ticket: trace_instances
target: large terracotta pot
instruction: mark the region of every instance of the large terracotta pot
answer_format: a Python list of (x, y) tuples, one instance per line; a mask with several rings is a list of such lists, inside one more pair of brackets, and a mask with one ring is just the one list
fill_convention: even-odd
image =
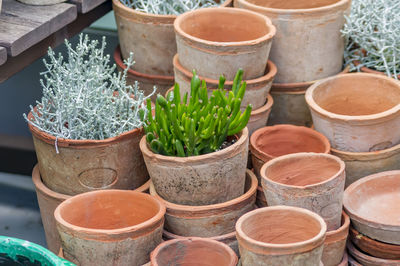
[(345, 163), (335, 156), (329, 154), (317, 153), (296, 153), (277, 157), (264, 164), (260, 171), (262, 179), (262, 186), (269, 206), (282, 205), (294, 206), (304, 208), (312, 211), (322, 216), (326, 223), (329, 231), (338, 229), (341, 225), (342, 203), (343, 193), (345, 181)]
[(283, 1), (271, 0), (234, 0), (234, 6), (258, 12), (270, 18), (277, 29), (277, 33), (272, 46), (270, 57), (273, 62), (275, 62), (279, 70), (275, 80), (276, 83), (285, 83), (304, 82), (316, 80), (337, 74), (341, 70), (343, 62), (344, 44), (344, 40), (340, 31), (344, 25), (345, 21), (344, 15), (350, 15), (351, 0), (325, 0), (309, 1), (287, 0)]
[(315, 129), (325, 135), (330, 141), (333, 148), (343, 151), (358, 152), (365, 152), (382, 150), (400, 143), (400, 134), (397, 133), (400, 129), (400, 83), (393, 79), (380, 75), (360, 73), (340, 75), (322, 80), (312, 85), (306, 92), (306, 100), (311, 112)]
[(63, 251), (65, 258), (79, 265), (141, 265), (148, 262), (150, 253), (162, 240), (162, 231), (164, 222), (165, 206), (149, 194), (123, 190), (103, 190), (80, 194), (64, 201), (57, 207), (54, 213), (57, 224), (57, 229), (60, 235)]
[(266, 207), (252, 211), (242, 216), (238, 221), (236, 225), (236, 235), (238, 240), (241, 259), (242, 266), (275, 265), (319, 265), (321, 258), (323, 249), (323, 245), (327, 228), (323, 219), (318, 215), (308, 210), (296, 207), (282, 206), (277, 206), (273, 207)]
[(242, 68), (244, 71), (243, 79), (255, 79), (264, 75), (273, 38), (275, 34), (276, 30), (269, 19), (255, 12), (244, 10), (228, 8), (207, 8), (191, 11), (179, 16), (174, 23), (179, 61), (184, 68), (190, 70), (195, 69), (198, 75), (213, 79), (219, 79), (220, 75), (224, 75), (227, 80), (233, 80), (238, 69)]
[(244, 128), (238, 135), (237, 141), (232, 145), (222, 150), (198, 156), (182, 157), (166, 156), (154, 153), (148, 146), (145, 135), (141, 140), (140, 147), (151, 179), (154, 185), (155, 190), (160, 197), (169, 202), (178, 204), (194, 206), (215, 204), (225, 202), (236, 198), (242, 195), (244, 191), (248, 151), (248, 129)]

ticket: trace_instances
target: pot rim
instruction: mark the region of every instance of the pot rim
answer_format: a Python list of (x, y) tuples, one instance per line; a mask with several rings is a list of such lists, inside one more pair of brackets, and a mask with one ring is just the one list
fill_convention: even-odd
[(342, 151), (337, 149), (331, 148), (331, 153), (334, 155), (344, 159), (345, 160), (360, 160), (364, 161), (375, 160), (379, 159), (386, 158), (393, 155), (394, 154), (400, 153), (400, 144), (381, 150), (368, 152), (356, 152)]
[(347, 239), (347, 238), (349, 231), (350, 223), (350, 219), (348, 215), (342, 210), (342, 218), (341, 225), (338, 229), (329, 231), (326, 232), (326, 236), (325, 243), (328, 243), (335, 242), (335, 241)]
[(400, 103), (391, 108), (387, 110), (382, 112), (369, 115), (358, 115), (354, 116), (337, 114), (326, 110), (319, 106), (315, 101), (313, 95), (314, 91), (321, 85), (330, 81), (340, 79), (346, 79), (350, 78), (354, 80), (361, 78), (374, 78), (382, 80), (386, 80), (387, 82), (392, 84), (400, 90), (400, 83), (391, 78), (382, 75), (366, 73), (353, 73), (349, 74), (343, 74), (326, 78), (315, 83), (308, 88), (306, 92), (305, 97), (307, 104), (310, 109), (318, 114), (328, 118), (332, 120), (337, 120), (349, 122), (366, 122), (384, 119), (397, 113), (400, 112)]
[[(374, 263), (379, 263), (375, 265), (388, 265), (390, 262), (390, 265), (396, 265), (400, 264), (400, 260), (395, 260), (378, 258), (371, 256), (359, 250), (353, 245), (352, 241), (347, 241), (346, 247), (350, 254), (352, 256), (356, 259), (362, 258), (363, 260), (367, 260)], [(358, 264), (361, 265), (363, 264)]]
[[(289, 154), (281, 156), (274, 158), (267, 162), (261, 167), (260, 172), (263, 183), (267, 181), (274, 184), (287, 188), (293, 188), (306, 190), (307, 189), (311, 189), (330, 182), (335, 179), (341, 175), (345, 173), (345, 163), (338, 157), (330, 154), (320, 153), (304, 152), (300, 152), (302, 153), (297, 153)], [(340, 168), (332, 177), (321, 182), (303, 186), (289, 185), (274, 181), (267, 177), (265, 173), (267, 168), (276, 162), (291, 159), (297, 157), (325, 157), (331, 159), (335, 161), (339, 164)]]
[(280, 129), (280, 128), (284, 129), (286, 128), (298, 131), (299, 132), (304, 132), (308, 135), (313, 135), (317, 137), (321, 140), (325, 147), (324, 153), (329, 154), (331, 147), (329, 140), (322, 134), (310, 128), (303, 126), (299, 126), (288, 124), (278, 124), (280, 125), (266, 126), (258, 129), (250, 136), (249, 145), (250, 150), (253, 155), (260, 159), (264, 161), (269, 160), (272, 158), (276, 158), (281, 156), (273, 156), (265, 152), (258, 148), (256, 141), (259, 137), (263, 136), (265, 132), (276, 129)]
[(57, 192), (50, 189), (43, 183), (39, 170), (39, 165), (37, 164), (36, 163), (32, 171), (32, 180), (35, 186), (36, 190), (37, 190), (44, 194), (48, 197), (50, 197), (57, 200), (61, 200), (63, 201), (68, 199), (72, 197), (71, 195), (68, 195)]
[[(236, 235), (238, 240), (240, 244), (249, 245), (253, 246), (251, 249), (255, 248), (261, 251), (260, 249), (266, 249), (270, 250), (262, 253), (272, 253), (276, 255), (281, 255), (291, 253), (291, 251), (299, 249), (298, 253), (299, 252), (304, 252), (312, 249), (324, 243), (327, 227), (325, 222), (322, 217), (315, 213), (306, 209), (297, 207), (279, 205), (275, 206), (261, 208), (251, 211), (245, 214), (239, 218), (236, 224)], [(259, 213), (274, 211), (275, 210), (282, 210), (301, 213), (310, 216), (320, 223), (321, 228), (318, 234), (313, 237), (309, 239), (304, 241), (296, 242), (285, 244), (275, 244), (267, 243), (255, 240), (244, 233), (242, 229), (242, 225), (248, 218), (258, 214)], [(244, 240), (247, 243), (243, 243)]]
[(251, 111), (251, 114), (250, 119), (252, 116), (256, 116), (267, 112), (272, 108), (273, 102), (274, 104), (273, 98), (269, 92), (267, 96), (267, 101), (264, 105), (257, 109)]
[[(367, 73), (371, 73), (376, 74), (387, 76), (386, 73), (376, 70), (369, 68), (363, 65), (363, 66), (360, 67), (361, 72)], [(353, 63), (356, 67), (360, 65), (362, 65), (362, 63), (358, 60), (354, 60)], [(399, 73), (397, 77), (400, 79), (400, 75)]]
[[(204, 45), (208, 45), (220, 47), (237, 47), (244, 46), (248, 45), (253, 46), (260, 43), (272, 40), (276, 33), (276, 28), (268, 17), (262, 15), (256, 12), (248, 10), (236, 8), (218, 7), (211, 8), (207, 8), (190, 11), (180, 15), (175, 19), (174, 23), (174, 27), (176, 34), (187, 39)], [(268, 33), (261, 37), (252, 40), (242, 41), (228, 42), (224, 42), (210, 41), (193, 36), (185, 32), (181, 27), (181, 25), (187, 17), (192, 15), (193, 13), (200, 14), (210, 12), (219, 13), (223, 12), (224, 13), (239, 15), (244, 13), (251, 14), (263, 20), (268, 28)]]
[[(236, 240), (236, 232), (235, 231), (222, 235), (211, 237), (207, 237), (207, 238), (222, 242), (228, 240), (232, 239)], [(174, 234), (164, 229), (163, 232), (163, 236), (165, 236), (170, 239), (182, 239), (189, 238), (191, 237), (182, 236)]]

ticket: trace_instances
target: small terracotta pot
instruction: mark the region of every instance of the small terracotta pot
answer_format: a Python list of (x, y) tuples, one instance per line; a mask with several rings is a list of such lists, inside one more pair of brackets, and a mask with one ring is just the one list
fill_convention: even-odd
[(400, 187), (400, 169), (393, 171), (388, 171), (375, 174), (362, 178), (352, 184), (345, 190), (343, 198), (343, 204), (346, 212), (350, 217), (354, 228), (359, 232), (375, 240), (391, 244), (400, 245), (400, 222), (399, 217)]
[(234, 251), (228, 246), (218, 241), (206, 238), (189, 238), (187, 239), (177, 239), (164, 242), (157, 247), (151, 254), (151, 263), (153, 266), (176, 265), (192, 265), (197, 264), (206, 265), (237, 266), (238, 259)]
[(318, 215), (308, 210), (300, 208), (285, 206), (276, 206), (258, 209), (250, 212), (242, 216), (238, 221), (236, 225), (236, 232), (241, 258), (241, 262), (243, 266), (252, 265), (319, 265), (321, 259), (326, 231), (326, 225), (323, 219)]
[(196, 69), (198, 75), (213, 79), (219, 79), (220, 75), (224, 75), (227, 80), (233, 80), (238, 69), (242, 68), (244, 71), (243, 79), (255, 79), (264, 75), (273, 37), (276, 31), (270, 20), (266, 17), (251, 11), (227, 8), (206, 8), (188, 12), (179, 16), (174, 23), (179, 61), (184, 68), (190, 70)]
[[(255, 79), (245, 80), (246, 84), (246, 91), (242, 101), (241, 107), (244, 108), (249, 104), (252, 104), (254, 110), (263, 107), (265, 104), (265, 100), (268, 96), (274, 78), (277, 72), (277, 68), (270, 59), (267, 63), (267, 66), (264, 75)], [(175, 81), (179, 84), (180, 88), (181, 96), (186, 92), (190, 95), (190, 83), (193, 76), (193, 73), (187, 69), (186, 69), (180, 64), (178, 54), (174, 56), (173, 62), (175, 77)], [(207, 87), (209, 90), (209, 94), (211, 94), (213, 90), (218, 88), (219, 80), (206, 77), (199, 76), (200, 79), (206, 81)], [(233, 82), (233, 80), (226, 80), (224, 89), (231, 90)]]
[(261, 186), (259, 186), (257, 187), (256, 204), (259, 208), (268, 207), (268, 204), (266, 200), (264, 192)]
[(261, 181), (260, 169), (264, 164), (272, 159), (283, 155), (302, 152), (329, 153), (330, 149), (329, 140), (320, 133), (312, 129), (300, 126), (288, 125), (275, 125), (261, 128), (255, 131), (250, 138), (250, 150), (252, 154), (252, 164), (257, 177)]
[(342, 215), (341, 226), (337, 230), (327, 231), (324, 246), (322, 257), (322, 261), (324, 266), (335, 266), (340, 265), (343, 260), (345, 253), (347, 237), (348, 237), (350, 223), (350, 219), (346, 213), (342, 211)]
[(64, 201), (56, 209), (54, 214), (60, 236), (65, 258), (80, 265), (141, 265), (148, 262), (150, 253), (162, 240), (162, 231), (164, 220), (165, 206), (149, 194), (123, 190), (104, 190), (80, 194)]
[(232, 200), (218, 204), (199, 206), (191, 206), (174, 204), (163, 199), (157, 194), (152, 183), (150, 186), (150, 193), (161, 202), (165, 205), (167, 209), (165, 219), (165, 230), (177, 235), (189, 237), (213, 237), (226, 234), (234, 231), (236, 222), (239, 217), (255, 208), (255, 204), (257, 187), (258, 182), (253, 172), (247, 169), (246, 176), (246, 180), (245, 193), (242, 195)]
[(360, 73), (340, 75), (322, 80), (312, 85), (306, 92), (306, 100), (311, 112), (315, 129), (325, 135), (330, 141), (333, 148), (344, 151), (357, 152), (364, 152), (382, 150), (393, 146), (400, 143), (400, 134), (396, 134), (400, 129), (400, 83), (393, 79), (380, 75)]
[(225, 202), (236, 198), (242, 195), (244, 191), (248, 151), (248, 129), (244, 128), (238, 135), (238, 140), (232, 145), (219, 151), (197, 156), (183, 157), (165, 156), (152, 152), (147, 145), (146, 139), (144, 136), (140, 143), (140, 148), (143, 154), (144, 159), (156, 192), (160, 197), (169, 202), (179, 204), (194, 206), (215, 204)]
[(393, 260), (377, 258), (364, 253), (359, 250), (353, 245), (351, 241), (347, 241), (347, 248), (349, 253), (356, 261), (360, 263), (361, 264), (354, 264), (352, 265), (373, 266), (383, 266), (381, 265), (390, 266), (396, 266), (400, 265), (400, 260)]
[(269, 206), (280, 205), (296, 206), (310, 210), (322, 216), (326, 223), (329, 231), (339, 228), (341, 224), (342, 202), (345, 179), (345, 163), (335, 156), (329, 154), (317, 153), (296, 153), (278, 157), (264, 164), (260, 171), (262, 179), (262, 186)]

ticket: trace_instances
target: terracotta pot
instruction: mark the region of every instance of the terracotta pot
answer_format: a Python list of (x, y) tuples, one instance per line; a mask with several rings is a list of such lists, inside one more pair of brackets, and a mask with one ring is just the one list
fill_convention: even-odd
[(268, 18), (254, 12), (244, 10), (227, 8), (208, 8), (191, 11), (179, 16), (174, 23), (179, 61), (184, 68), (190, 70), (195, 69), (198, 75), (213, 79), (219, 79), (220, 75), (224, 75), (227, 80), (233, 80), (238, 69), (242, 68), (244, 71), (243, 79), (255, 79), (264, 75), (273, 37), (274, 37), (276, 30)]
[[(169, 88), (174, 85), (174, 77), (172, 76), (154, 75), (142, 73), (129, 69), (127, 79), (127, 84), (134, 85), (135, 81), (139, 81), (139, 89), (143, 91), (146, 96), (153, 92), (154, 86), (156, 86), (157, 90), (151, 98), (155, 103), (158, 94), (164, 95)], [(123, 71), (126, 67), (122, 60), (120, 47), (117, 46), (114, 52), (114, 60), (116, 64), (119, 71)]]
[(348, 265), (351, 266), (363, 266), (357, 262), (352, 256), (348, 254)]
[(277, 206), (258, 209), (250, 212), (242, 216), (238, 221), (236, 225), (236, 232), (241, 258), (241, 262), (243, 266), (252, 265), (318, 265), (321, 259), (326, 231), (326, 224), (320, 216), (308, 210), (300, 208), (285, 206)]
[(214, 204), (228, 201), (236, 198), (242, 195), (244, 191), (248, 150), (248, 129), (244, 128), (238, 135), (238, 140), (232, 145), (219, 151), (198, 156), (182, 157), (166, 156), (153, 153), (149, 148), (144, 136), (140, 143), (140, 148), (143, 154), (144, 159), (156, 192), (160, 197), (169, 202), (173, 203), (193, 206)]
[(372, 266), (381, 266), (383, 265), (388, 266), (396, 266), (400, 265), (400, 260), (392, 260), (376, 258), (372, 256), (366, 254), (357, 249), (351, 242), (352, 241), (348, 241), (347, 244), (347, 248), (349, 253), (356, 261), (360, 263), (361, 264), (355, 264), (353, 265)]
[(262, 186), (269, 206), (282, 205), (294, 206), (304, 208), (312, 211), (322, 216), (326, 223), (329, 231), (338, 229), (341, 224), (342, 202), (345, 179), (345, 166), (343, 161), (333, 155), (320, 153), (296, 153), (278, 157), (264, 164), (260, 171), (262, 179)]
[(275, 82), (282, 83), (304, 82), (324, 78), (340, 72), (343, 62), (344, 40), (340, 31), (343, 27), (345, 22), (344, 16), (350, 14), (351, 0), (334, 0), (302, 1), (294, 0), (286, 1), (268, 0), (264, 1), (252, 0), (234, 0), (234, 6), (258, 12), (270, 18), (277, 29), (277, 33), (274, 39), (270, 54), (271, 60), (277, 64), (278, 69), (283, 70), (278, 72)]
[[(245, 108), (249, 104), (253, 104), (253, 110), (260, 108), (265, 105), (265, 100), (268, 96), (274, 78), (277, 72), (277, 68), (272, 61), (268, 61), (266, 69), (264, 75), (258, 78), (249, 80), (245, 80), (247, 85), (245, 94), (242, 100), (241, 108)], [(178, 54), (174, 56), (173, 64), (174, 64), (175, 81), (179, 84), (180, 88), (181, 96), (186, 92), (190, 95), (190, 83), (193, 76), (192, 72), (186, 69), (180, 64)], [(209, 90), (210, 95), (214, 89), (218, 88), (219, 79), (212, 79), (205, 77), (199, 76), (200, 79), (206, 81), (207, 87)], [(233, 80), (227, 80), (225, 83), (225, 89), (230, 90), (233, 84)]]
[(283, 155), (302, 152), (330, 153), (330, 145), (328, 139), (318, 132), (312, 129), (304, 127), (291, 125), (277, 125), (275, 126), (270, 126), (261, 128), (255, 131), (253, 135), (250, 138), (250, 150), (252, 154), (252, 164), (257, 177), (261, 181), (260, 169), (264, 164), (272, 159)]
[(268, 207), (268, 204), (266, 200), (264, 192), (261, 186), (259, 186), (257, 187), (256, 204), (259, 208)]
[(400, 83), (390, 78), (381, 75), (377, 75), (361, 73), (340, 75), (322, 80), (312, 85), (306, 92), (306, 100), (311, 112), (315, 129), (327, 136), (330, 141), (333, 148), (344, 151), (357, 152), (364, 152), (382, 150), (400, 143), (400, 134), (396, 134), (400, 127)]
[[(71, 196), (55, 192), (49, 189), (42, 181), (39, 171), (38, 164), (33, 169), (32, 176), (32, 180), (34, 184), (36, 189), (36, 193), (41, 215), (42, 223), (44, 228), (47, 246), (48, 249), (54, 253), (59, 252), (61, 245), (60, 238), (56, 228), (56, 222), (54, 216), (54, 212), (58, 205), (65, 200), (71, 198)], [(150, 180), (143, 185), (134, 191), (141, 192), (148, 192), (150, 184)]]
[(385, 171), (400, 169), (400, 144), (383, 150), (368, 152), (350, 152), (342, 151), (335, 149), (331, 149), (331, 153), (336, 156), (340, 158), (345, 162), (346, 168), (346, 182), (345, 187), (347, 187), (351, 184), (363, 177), (373, 174)]
[[(377, 74), (386, 76), (388, 75), (384, 72), (379, 71), (363, 66), (361, 68), (360, 66), (360, 71), (366, 73)], [(360, 64), (360, 62), (358, 61), (353, 61), (353, 63), (355, 66), (359, 66)], [(397, 75), (398, 79), (400, 79), (400, 75)]]
[(149, 194), (123, 190), (102, 190), (80, 194), (64, 201), (55, 210), (54, 214), (60, 236), (65, 258), (79, 265), (141, 265), (148, 262), (150, 253), (162, 240), (162, 230), (164, 222), (165, 206)]
[(161, 198), (156, 192), (153, 185), (150, 186), (150, 193), (161, 202), (165, 205), (167, 209), (165, 219), (165, 230), (177, 235), (189, 237), (212, 237), (229, 233), (235, 231), (235, 223), (239, 217), (255, 208), (255, 204), (257, 187), (258, 182), (253, 172), (247, 169), (246, 176), (246, 180), (245, 193), (234, 199), (226, 202), (216, 204), (200, 206), (194, 206), (180, 205), (169, 202)]
[(157, 247), (151, 254), (151, 263), (153, 266), (176, 265), (198, 265), (196, 264), (207, 265), (236, 266), (238, 261), (237, 257), (233, 250), (228, 246), (218, 241), (206, 238), (190, 238), (186, 239), (177, 239), (164, 242)]
[(343, 260), (345, 254), (346, 244), (347, 238), (349, 233), (350, 219), (346, 213), (342, 211), (341, 226), (337, 230), (327, 231), (324, 246), (322, 257), (322, 261), (325, 266), (335, 266), (340, 265)]
[(249, 133), (250, 137), (252, 135), (254, 131), (267, 125), (267, 124), (273, 103), (274, 105), (273, 99), (269, 93), (267, 97), (267, 103), (266, 101), (265, 105), (260, 108), (252, 110), (247, 126)]
[(375, 240), (396, 245), (400, 245), (400, 221), (399, 217), (400, 187), (400, 170), (388, 171), (375, 174), (362, 178), (349, 186), (344, 192), (343, 203), (346, 212), (350, 217), (354, 228), (359, 232)]
[(345, 251), (343, 255), (342, 261), (336, 266), (348, 266), (349, 263), (348, 256), (347, 252)]
[[(20, 2), (29, 5), (41, 5), (39, 6), (53, 5), (61, 3), (67, 1), (65, 0), (17, 0)], [(0, 2), (0, 12), (1, 10), (1, 0)]]

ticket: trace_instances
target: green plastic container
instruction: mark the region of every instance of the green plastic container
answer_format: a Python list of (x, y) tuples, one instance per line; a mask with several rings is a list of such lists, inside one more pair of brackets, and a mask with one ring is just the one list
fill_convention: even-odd
[(17, 265), (54, 266), (74, 266), (74, 264), (55, 255), (55, 254), (41, 246), (28, 241), (10, 237), (0, 236), (0, 264), (4, 263), (6, 264)]

